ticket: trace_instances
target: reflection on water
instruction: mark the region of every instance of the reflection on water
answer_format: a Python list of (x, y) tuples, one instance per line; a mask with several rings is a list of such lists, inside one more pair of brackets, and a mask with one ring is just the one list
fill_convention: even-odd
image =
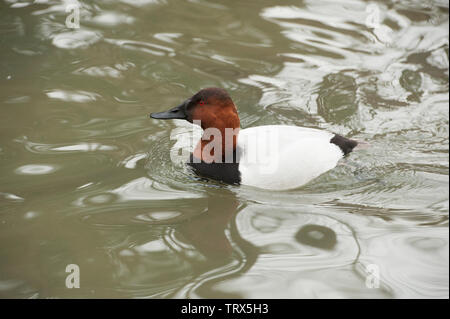
[[(236, 297), (301, 298), (449, 298), (448, 218), (449, 204), (448, 108), (449, 98), (448, 1), (369, 2), (289, 1), (280, 3), (269, 0), (244, 2), (217, 1), (80, 1), (80, 29), (66, 28), (66, 5), (74, 1), (30, 1), (0, 0), (0, 164), (0, 296), (27, 298), (63, 297), (212, 298)], [(270, 124), (287, 124), (325, 129), (370, 143), (370, 147), (350, 155), (338, 167), (301, 189), (279, 192), (229, 186), (196, 177), (183, 163), (170, 161), (174, 136), (191, 129), (187, 123), (155, 121), (146, 116), (151, 112), (165, 110), (207, 85), (227, 88), (238, 106), (242, 127)], [(66, 265), (74, 263), (80, 266), (81, 289), (65, 289)], [(380, 270), (380, 288), (370, 288), (367, 284), (368, 269), (374, 265)]]
[(335, 232), (331, 229), (323, 226), (310, 224), (304, 226), (299, 230), (295, 236), (296, 240), (300, 243), (319, 248), (326, 249), (333, 249), (336, 244), (336, 236)]

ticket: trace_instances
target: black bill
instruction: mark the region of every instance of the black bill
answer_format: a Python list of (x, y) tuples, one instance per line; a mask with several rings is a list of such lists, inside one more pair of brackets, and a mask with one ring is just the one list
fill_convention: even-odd
[(152, 113), (150, 115), (151, 118), (158, 119), (187, 119), (186, 108), (186, 106), (189, 101), (184, 102), (178, 106), (171, 109), (167, 111), (162, 112)]

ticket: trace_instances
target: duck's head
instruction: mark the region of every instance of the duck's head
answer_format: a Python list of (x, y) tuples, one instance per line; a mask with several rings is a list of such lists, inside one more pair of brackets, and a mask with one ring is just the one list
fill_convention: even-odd
[(219, 88), (206, 88), (201, 90), (191, 97), (179, 105), (165, 112), (151, 113), (149, 117), (156, 119), (184, 119), (195, 124), (199, 123), (204, 130), (211, 128), (216, 128), (220, 130), (227, 128), (235, 129), (240, 127), (240, 122), (236, 107), (228, 93), (224, 90)]

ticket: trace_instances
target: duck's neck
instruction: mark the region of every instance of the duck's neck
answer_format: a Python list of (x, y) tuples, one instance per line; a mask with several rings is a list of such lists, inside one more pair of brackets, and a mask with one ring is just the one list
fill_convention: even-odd
[(202, 161), (208, 163), (223, 163), (234, 162), (234, 155), (237, 146), (239, 127), (233, 128), (206, 128), (200, 140), (196, 146), (193, 153), (194, 159), (198, 161)]

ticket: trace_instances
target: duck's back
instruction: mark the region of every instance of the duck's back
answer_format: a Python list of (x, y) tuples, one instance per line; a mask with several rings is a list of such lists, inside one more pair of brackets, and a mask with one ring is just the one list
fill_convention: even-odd
[(335, 167), (344, 154), (342, 147), (330, 141), (337, 136), (325, 131), (294, 126), (276, 125), (269, 125), (245, 129), (240, 131), (238, 140), (240, 181), (241, 185), (248, 185), (268, 189), (280, 190), (285, 189), (290, 189), (302, 186), (318, 176)]

